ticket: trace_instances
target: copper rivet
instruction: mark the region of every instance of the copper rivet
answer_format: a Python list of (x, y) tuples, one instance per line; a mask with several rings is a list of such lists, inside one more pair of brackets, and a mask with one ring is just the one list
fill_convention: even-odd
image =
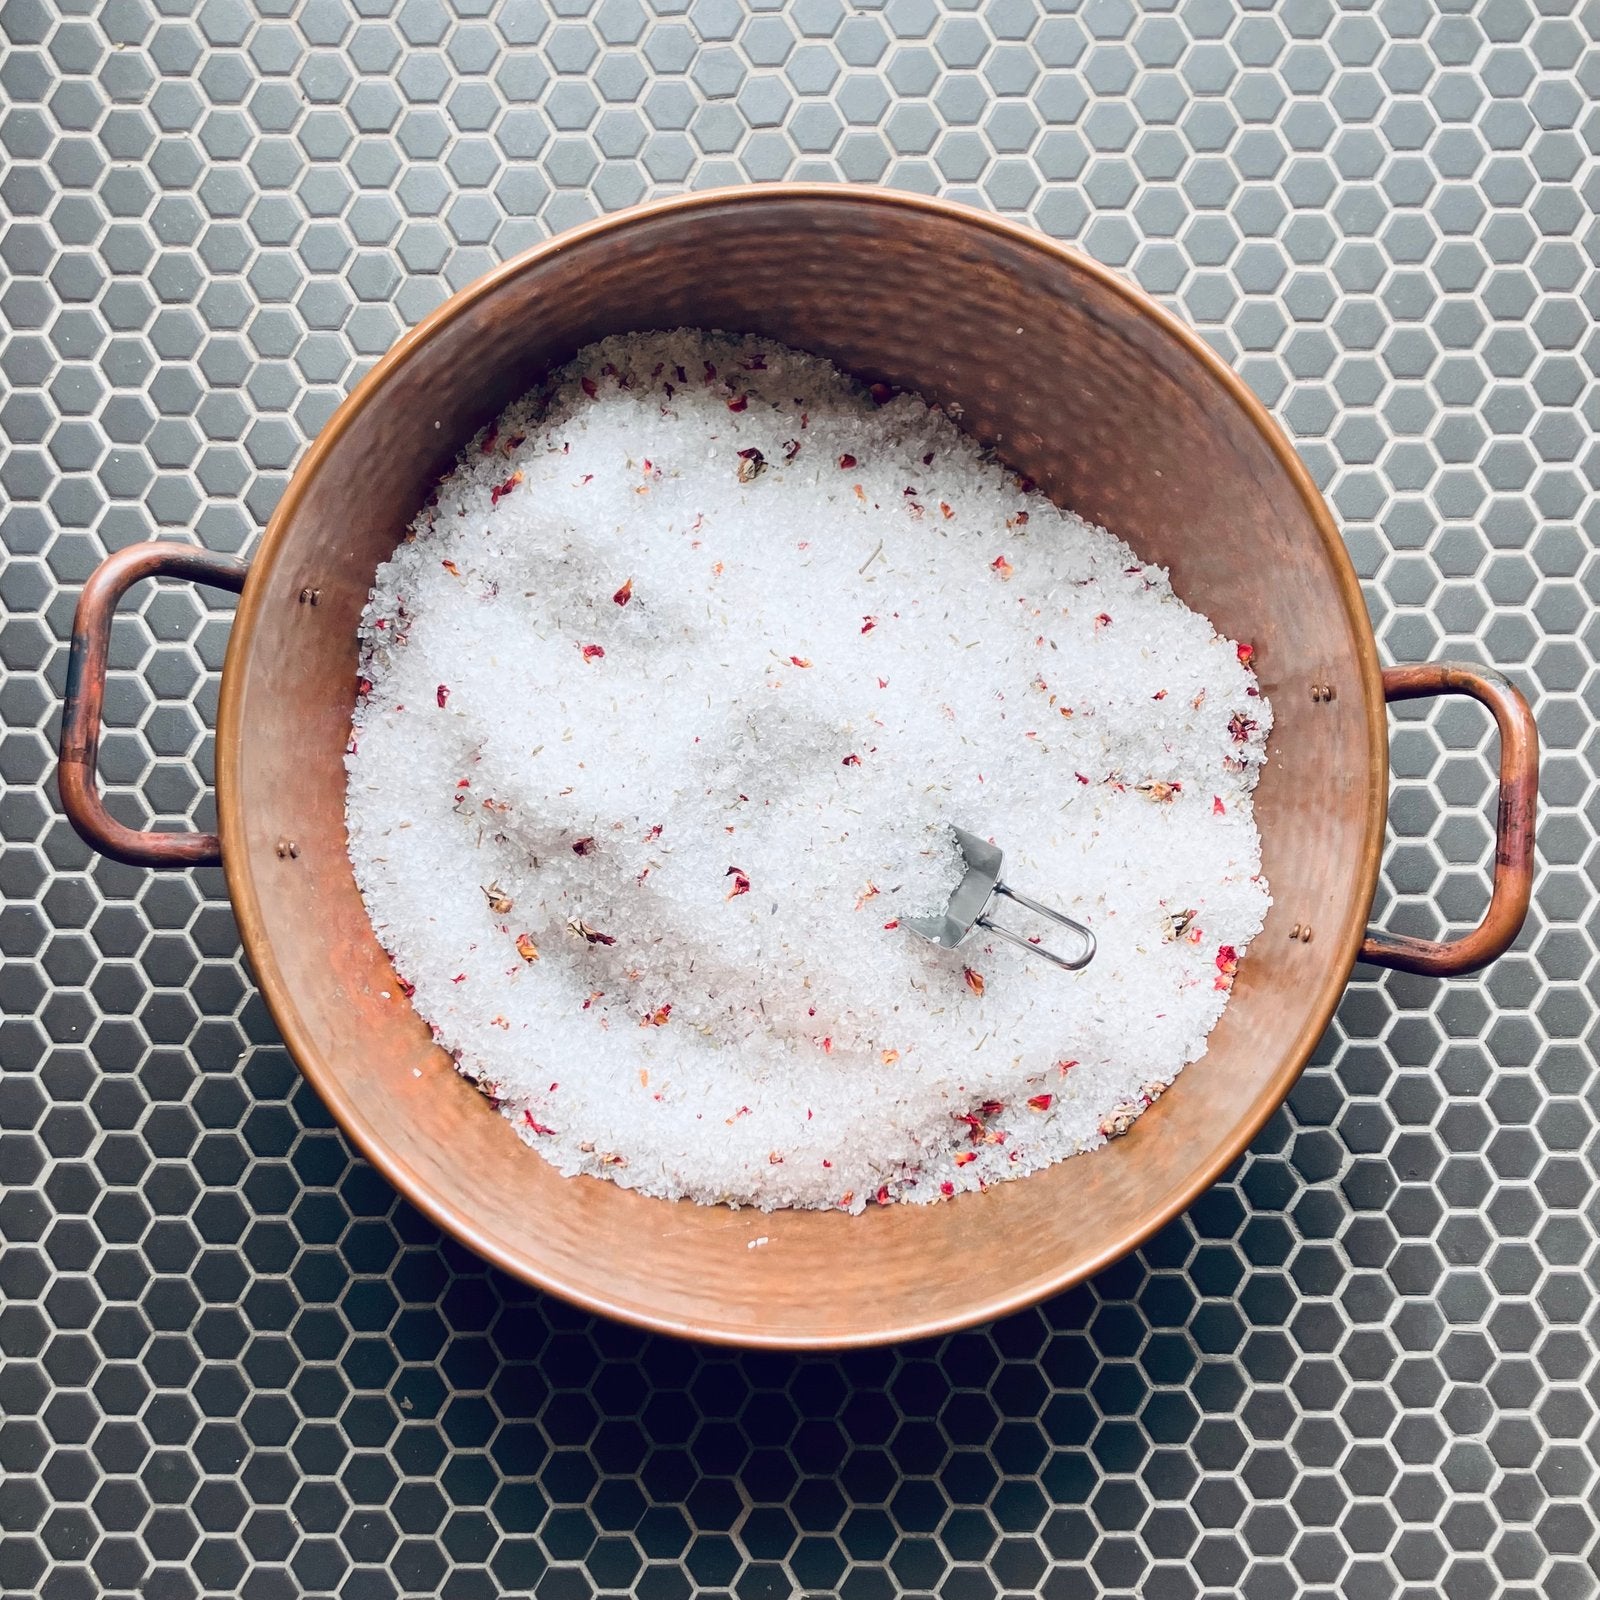
[(1318, 683), (1312, 683), (1310, 691), (1310, 695), (1313, 702), (1320, 702), (1322, 699), (1322, 688)]
[(298, 598), (300, 603), (315, 606), (320, 602), (320, 589), (308, 586), (301, 589)]
[(1299, 936), (1301, 942), (1310, 943), (1312, 936), (1312, 930), (1310, 926), (1306, 924), (1301, 930)]
[(1324, 699), (1331, 702), (1336, 696), (1336, 690), (1334, 685), (1330, 684), (1324, 686)]
[(279, 858), (297, 859), (300, 853), (298, 842), (281, 838), (276, 843), (276, 853)]
[(1293, 940), (1298, 940), (1301, 935), (1301, 925), (1297, 923), (1291, 928), (1290, 937)]

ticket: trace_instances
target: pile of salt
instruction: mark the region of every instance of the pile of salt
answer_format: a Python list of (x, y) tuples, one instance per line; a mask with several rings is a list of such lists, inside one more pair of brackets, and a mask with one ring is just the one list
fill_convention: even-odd
[[(1250, 798), (1271, 722), (1245, 647), (1223, 639), (1122, 542), (1051, 505), (916, 396), (869, 394), (821, 360), (757, 340), (680, 331), (604, 340), (509, 410), (467, 449), (378, 577), (362, 624), (362, 684), (348, 760), (350, 857), (375, 927), (423, 1018), (537, 1151), (567, 1173), (592, 1172), (654, 1194), (773, 1207), (932, 1200), (1029, 1172), (1116, 1135), (1200, 1052), (1268, 904)], [(1074, 977), (998, 943), (943, 952), (899, 930), (900, 917), (939, 912), (960, 874), (952, 822), (1004, 844), (1009, 874), (1096, 931), (1099, 957)]]

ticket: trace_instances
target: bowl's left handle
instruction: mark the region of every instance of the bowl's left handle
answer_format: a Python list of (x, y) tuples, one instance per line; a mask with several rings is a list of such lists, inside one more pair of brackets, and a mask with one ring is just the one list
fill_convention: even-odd
[(215, 834), (139, 831), (119, 822), (108, 812), (99, 792), (96, 770), (112, 620), (120, 599), (130, 586), (145, 578), (170, 577), (241, 592), (249, 569), (245, 562), (172, 541), (153, 541), (130, 546), (109, 556), (85, 582), (75, 612), (68, 665), (60, 740), (58, 784), (65, 813), (80, 836), (97, 851), (123, 863), (151, 867), (187, 867), (220, 863), (221, 843)]

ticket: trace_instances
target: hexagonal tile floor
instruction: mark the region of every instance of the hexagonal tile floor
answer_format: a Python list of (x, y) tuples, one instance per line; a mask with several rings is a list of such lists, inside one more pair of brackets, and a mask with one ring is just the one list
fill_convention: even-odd
[[(0, 1584), (8, 1596), (495, 1596), (889, 1593), (1193, 1596), (1584, 1596), (1595, 1591), (1597, 1321), (1596, 848), (1600, 235), (1600, 10), (1555, 0), (1025, 3), (655, 0), (4, 0), (0, 7), (0, 424), (2, 431), (0, 930)], [(1361, 970), (1302, 1084), (1236, 1171), (1138, 1257), (1041, 1310), (935, 1346), (831, 1360), (709, 1354), (591, 1322), (487, 1272), (411, 1212), (344, 1145), (290, 1066), (246, 977), (218, 874), (157, 878), (91, 859), (58, 815), (50, 764), (74, 590), (105, 550), (160, 533), (246, 550), (302, 448), (370, 360), (456, 286), (548, 231), (672, 187), (785, 177), (867, 180), (966, 197), (1078, 242), (1193, 318), (1285, 422), (1341, 519), (1388, 659), (1470, 656), (1507, 667), (1537, 703), (1546, 749), (1538, 904), (1515, 951), (1479, 980), (1433, 983)], [(148, 592), (116, 624), (103, 770), (123, 817), (204, 823), (225, 606)], [(1485, 897), (1494, 742), (1478, 709), (1455, 703), (1395, 717), (1393, 831), (1377, 916), (1428, 933), (1473, 921)]]

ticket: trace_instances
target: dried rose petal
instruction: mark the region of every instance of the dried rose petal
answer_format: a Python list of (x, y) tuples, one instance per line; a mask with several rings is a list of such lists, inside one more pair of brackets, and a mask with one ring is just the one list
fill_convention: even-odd
[(626, 606), (632, 598), (633, 590), (633, 580), (631, 575), (618, 590), (613, 594), (613, 602), (620, 607)]
[(1107, 1140), (1121, 1136), (1129, 1130), (1144, 1106), (1139, 1101), (1123, 1102), (1099, 1123), (1099, 1131)]
[(1252, 664), (1255, 653), (1255, 649), (1253, 645), (1246, 643), (1239, 643), (1236, 648), (1237, 652), (1237, 657), (1241, 665), (1249, 668)]
[(894, 389), (887, 383), (878, 382), (870, 385), (868, 392), (874, 404), (881, 406), (894, 396)]
[(436, 690), (436, 698), (437, 704), (441, 709), (446, 706), (449, 696), (450, 691), (446, 685), (440, 683)]
[(758, 449), (751, 447), (738, 451), (739, 463), (737, 470), (737, 478), (740, 483), (750, 483), (766, 469), (766, 463), (763, 453)]
[(591, 378), (586, 376), (580, 379), (580, 385), (584, 393), (592, 399), (596, 397), (598, 392), (597, 386)]
[(585, 939), (588, 943), (612, 946), (616, 943), (615, 937), (600, 932), (590, 927), (579, 918), (572, 918), (567, 925), (570, 931)]
[(1224, 804), (1220, 797), (1214, 797), (1212, 809), (1213, 815), (1226, 815), (1226, 809)]
[(954, 1164), (960, 1167), (968, 1164), (978, 1159), (975, 1151), (957, 1151), (954, 1156)]
[(672, 1010), (672, 1003), (666, 1003), (643, 1016), (641, 1026), (661, 1027), (668, 1023)]
[(794, 655), (791, 655), (790, 660), (795, 667), (803, 669), (808, 669), (813, 665), (810, 659)]
[(792, 462), (799, 453), (801, 446), (800, 441), (794, 437), (784, 442), (782, 448), (785, 461)]
[(744, 412), (748, 406), (748, 395), (741, 394), (727, 402), (727, 408), (732, 412)]
[(547, 1136), (552, 1136), (556, 1133), (554, 1129), (542, 1124), (536, 1120), (531, 1111), (525, 1110), (523, 1114), (527, 1125), (536, 1135)]
[(852, 454), (847, 453), (841, 455), (838, 459), (838, 464), (841, 469), (846, 470), (852, 469), (858, 465), (858, 459)]
[(880, 1054), (880, 1064), (887, 1066), (895, 1064), (900, 1058), (900, 1051), (893, 1049), (885, 1049)]
[(857, 754), (852, 753), (846, 755), (842, 760), (841, 765), (848, 767), (861, 765), (860, 759)]
[(525, 932), (515, 938), (515, 946), (519, 954), (525, 962), (532, 963), (537, 962), (540, 958), (540, 952), (530, 935)]
[(571, 847), (574, 853), (581, 857), (589, 855), (595, 849), (595, 839), (591, 836), (585, 836), (572, 842)]
[(1236, 948), (1231, 945), (1221, 945), (1218, 950), (1216, 958), (1216, 965), (1219, 972), (1225, 975), (1231, 975), (1236, 972), (1238, 964), (1238, 956)]
[(1255, 720), (1248, 717), (1242, 712), (1236, 712), (1231, 718), (1228, 726), (1229, 732), (1234, 742), (1242, 743), (1260, 726)]
[(590, 662), (604, 658), (605, 654), (603, 647), (595, 643), (581, 645), (580, 649), (584, 662)]
[(1012, 577), (1014, 570), (1013, 566), (1003, 553), (990, 564), (992, 570), (996, 572), (1003, 581), (1007, 581)]
[(1040, 1112), (1048, 1111), (1053, 1101), (1053, 1096), (1048, 1093), (1042, 1093), (1028, 1098), (1027, 1103), (1030, 1109)]
[(725, 898), (729, 899), (749, 893), (751, 887), (749, 878), (742, 870), (735, 866), (730, 866), (724, 876), (734, 878), (734, 883)]
[(863, 624), (860, 631), (863, 635), (873, 630), (877, 626), (877, 621), (876, 617), (868, 615), (863, 618)]
[(1097, 615), (1094, 620), (1094, 624), (1096, 632), (1110, 625), (1113, 619), (1110, 614), (1102, 612)]
[(499, 501), (507, 495), (523, 481), (523, 472), (516, 470), (500, 483), (491, 488), (491, 507), (498, 505)]
[(458, 566), (453, 560), (445, 559), (441, 561), (441, 566), (453, 575), (459, 577), (460, 575)]
[(975, 996), (982, 996), (985, 991), (985, 981), (983, 976), (970, 967), (963, 967), (963, 975), (966, 985)]

